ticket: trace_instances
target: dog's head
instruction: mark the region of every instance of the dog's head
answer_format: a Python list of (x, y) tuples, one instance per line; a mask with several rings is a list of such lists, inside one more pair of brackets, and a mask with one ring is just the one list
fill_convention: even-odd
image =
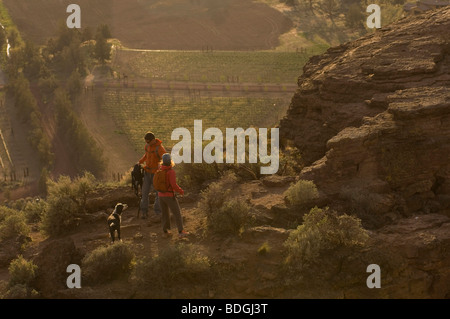
[(124, 210), (128, 207), (127, 204), (119, 203), (117, 203), (114, 210), (115, 212), (116, 213), (120, 215)]

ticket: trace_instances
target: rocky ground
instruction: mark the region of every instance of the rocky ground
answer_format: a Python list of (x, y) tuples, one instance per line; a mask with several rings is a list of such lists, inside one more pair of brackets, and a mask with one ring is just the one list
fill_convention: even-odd
[[(157, 255), (170, 246), (182, 243), (190, 245), (213, 261), (233, 271), (223, 273), (220, 281), (198, 283), (188, 288), (173, 289), (170, 294), (156, 294), (156, 298), (199, 298), (203, 299), (242, 298), (271, 299), (339, 298), (362, 299), (382, 298), (449, 298), (450, 258), (448, 253), (450, 246), (450, 218), (440, 214), (417, 215), (402, 219), (378, 229), (369, 231), (369, 243), (358, 255), (343, 255), (336, 259), (324, 258), (322, 264), (307, 278), (292, 286), (281, 271), (285, 256), (283, 245), (292, 230), (289, 226), (301, 219), (300, 212), (287, 208), (283, 194), (295, 177), (272, 177), (264, 180), (241, 184), (242, 199), (251, 204), (257, 221), (255, 226), (248, 229), (239, 236), (222, 237), (204, 236), (202, 218), (197, 212), (195, 196), (188, 195), (180, 199), (185, 225), (190, 235), (182, 240), (175, 236), (168, 239), (162, 237), (161, 224), (154, 221), (138, 219), (134, 195), (128, 188), (113, 189), (90, 198), (89, 205), (91, 211), (70, 234), (56, 238), (47, 238), (35, 229), (29, 239), (20, 239), (2, 244), (2, 249), (0, 278), (5, 286), (8, 279), (7, 260), (20, 253), (40, 267), (36, 285), (42, 298), (86, 298), (90, 299), (143, 298), (155, 298), (155, 293), (150, 286), (143, 290), (135, 285), (130, 277), (96, 285), (82, 285), (82, 289), (70, 289), (66, 287), (67, 265), (80, 262), (83, 256), (96, 248), (110, 246), (106, 224), (106, 210), (110, 210), (111, 204), (117, 202), (128, 202), (131, 206), (123, 215), (123, 241), (131, 246), (138, 260)], [(367, 266), (375, 263), (381, 267), (381, 289), (368, 289), (366, 282), (368, 275)], [(265, 255), (257, 252), (266, 243), (269, 248)], [(170, 283), (167, 288), (175, 288), (174, 284)]]

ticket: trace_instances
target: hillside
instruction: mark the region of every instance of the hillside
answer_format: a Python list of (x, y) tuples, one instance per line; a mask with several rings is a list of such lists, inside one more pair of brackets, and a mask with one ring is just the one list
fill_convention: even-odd
[[(299, 87), (280, 126), (284, 144), (295, 145), (301, 152), (305, 167), (301, 172), (254, 179), (238, 167), (233, 167), (240, 175), (238, 180), (207, 181), (199, 188), (186, 188), (186, 195), (179, 198), (186, 228), (191, 234), (186, 238), (163, 238), (160, 223), (137, 218), (136, 199), (129, 185), (101, 187), (90, 192), (82, 213), (64, 220), (73, 227), (55, 236), (46, 237), (40, 230), (41, 223), (34, 223), (29, 236), (21, 236), (0, 242), (0, 292), (6, 295), (10, 261), (20, 254), (38, 266), (35, 281), (31, 283), (41, 298), (181, 298), (191, 299), (252, 298), (258, 299), (347, 298), (361, 299), (392, 298), (444, 299), (450, 297), (450, 281), (449, 144), (449, 43), (444, 31), (449, 29), (450, 8), (403, 20), (356, 41), (331, 48), (325, 53), (310, 59), (298, 81)], [(71, 263), (82, 264), (84, 258), (97, 249), (112, 249), (130, 248), (135, 256), (131, 272), (105, 281), (99, 281), (116, 263), (104, 263), (97, 277), (82, 282), (82, 289), (68, 289), (66, 267)], [(110, 245), (105, 220), (116, 202), (127, 203), (130, 207), (123, 215), (123, 243)], [(305, 180), (313, 181), (319, 191), (296, 205), (285, 194), (294, 182), (307, 187)], [(381, 288), (371, 289), (367, 286), (368, 266), (374, 264), (381, 267)], [(221, 205), (209, 208), (228, 217), (212, 226), (205, 212), (205, 198)], [(220, 234), (220, 227), (230, 227), (231, 231)], [(248, 213), (240, 221), (235, 212)], [(63, 196), (55, 196), (50, 201), (65, 200)], [(67, 201), (79, 204), (80, 200), (69, 197)], [(16, 287), (16, 293), (23, 292), (23, 287)]]
[[(82, 24), (83, 28), (90, 27), (94, 30), (101, 23), (109, 25), (113, 34), (126, 46), (134, 49), (177, 50), (200, 50), (208, 48), (216, 50), (252, 50), (271, 49), (277, 46), (279, 42), (278, 37), (289, 30), (292, 26), (292, 22), (281, 13), (264, 4), (247, 1), (234, 0), (194, 1), (174, 0), (166, 1), (144, 0), (103, 0), (97, 1), (81, 0), (76, 3), (81, 7)], [(45, 44), (49, 37), (53, 37), (61, 23), (65, 23), (67, 6), (74, 2), (69, 0), (47, 0), (25, 1), (5, 0), (4, 3), (24, 37), (31, 40), (37, 44)]]

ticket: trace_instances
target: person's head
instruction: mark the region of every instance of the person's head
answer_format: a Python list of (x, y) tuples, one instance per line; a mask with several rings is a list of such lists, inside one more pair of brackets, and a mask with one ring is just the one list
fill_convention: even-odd
[(174, 162), (172, 161), (170, 153), (165, 153), (164, 155), (163, 153), (162, 160), (162, 165), (167, 166), (174, 166)]
[(147, 143), (149, 143), (155, 139), (155, 137), (154, 133), (153, 133), (149, 131), (150, 132), (147, 132), (144, 138)]

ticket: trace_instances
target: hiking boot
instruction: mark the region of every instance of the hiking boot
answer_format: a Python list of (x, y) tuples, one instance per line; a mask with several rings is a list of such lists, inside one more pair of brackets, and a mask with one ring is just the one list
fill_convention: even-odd
[(179, 231), (178, 237), (181, 238), (182, 238), (186, 237), (190, 234), (184, 230), (183, 229), (180, 233)]

